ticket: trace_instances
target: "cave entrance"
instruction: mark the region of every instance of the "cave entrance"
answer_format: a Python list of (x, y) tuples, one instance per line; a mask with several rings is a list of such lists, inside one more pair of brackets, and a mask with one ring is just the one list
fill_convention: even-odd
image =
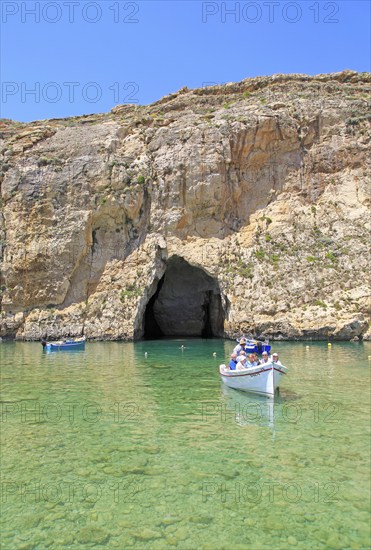
[(205, 338), (220, 337), (224, 336), (224, 322), (225, 316), (218, 282), (199, 268), (192, 266), (182, 258), (173, 256), (169, 261), (164, 275), (158, 284), (155, 292), (147, 304), (144, 316), (144, 338), (151, 339), (166, 337), (200, 337)]

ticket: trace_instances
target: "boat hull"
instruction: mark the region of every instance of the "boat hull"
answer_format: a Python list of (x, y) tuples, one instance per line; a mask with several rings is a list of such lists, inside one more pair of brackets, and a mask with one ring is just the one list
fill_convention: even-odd
[(225, 368), (225, 365), (220, 365), (220, 375), (223, 382), (228, 387), (242, 391), (254, 393), (273, 397), (283, 377), (287, 373), (287, 368), (281, 365), (273, 364), (268, 364), (266, 365), (261, 365), (239, 371), (231, 371)]

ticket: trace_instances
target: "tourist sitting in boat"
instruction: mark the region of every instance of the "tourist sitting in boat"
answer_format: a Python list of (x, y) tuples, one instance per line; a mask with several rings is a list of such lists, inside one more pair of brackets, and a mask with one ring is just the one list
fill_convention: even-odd
[(279, 361), (278, 356), (278, 352), (277, 354), (276, 352), (272, 354), (272, 362), (276, 363), (277, 365), (281, 365), (283, 364)]
[(247, 354), (243, 351), (241, 351), (240, 354), (237, 355), (237, 361), (238, 363), (243, 356), (246, 360), (247, 358)]
[(269, 363), (270, 361), (269, 357), (268, 352), (264, 351), (262, 354), (262, 358), (261, 363), (264, 364)]
[(229, 369), (232, 370), (236, 370), (236, 366), (238, 362), (236, 353), (232, 353), (231, 355), (231, 359), (229, 363)]
[(255, 354), (250, 353), (248, 356), (248, 361), (246, 366), (249, 368), (257, 365), (255, 359)]
[(233, 352), (236, 353), (237, 356), (239, 356), (241, 351), (247, 351), (245, 350), (246, 344), (246, 339), (241, 337), (240, 342), (234, 349)]
[(239, 358), (239, 360), (236, 366), (236, 370), (242, 370), (246, 369), (248, 365), (246, 365), (246, 357), (245, 355), (241, 355)]
[(255, 360), (255, 365), (260, 365), (261, 362), (260, 362), (259, 358), (258, 353), (255, 352), (254, 354)]

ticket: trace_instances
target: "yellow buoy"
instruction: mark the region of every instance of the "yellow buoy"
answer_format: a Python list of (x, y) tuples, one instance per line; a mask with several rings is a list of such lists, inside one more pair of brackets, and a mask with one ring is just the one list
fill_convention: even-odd
[(332, 345), (333, 344), (329, 343), (327, 344), (330, 349), (332, 346)]

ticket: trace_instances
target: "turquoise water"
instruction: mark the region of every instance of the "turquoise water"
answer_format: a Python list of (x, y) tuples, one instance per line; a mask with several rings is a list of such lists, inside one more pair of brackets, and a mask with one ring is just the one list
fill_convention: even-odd
[(218, 366), (229, 355), (234, 342), (221, 340), (171, 340), (135, 343), (88, 343), (85, 352), (44, 353), (38, 343), (4, 343), (0, 345), (2, 389), (1, 458), (2, 473), (1, 540), (3, 549), (83, 548), (206, 549), (366, 549), (370, 544), (369, 518), (370, 414), (369, 344), (335, 343), (329, 350), (326, 343), (281, 343), (274, 346), (289, 371), (277, 402), (228, 389), (219, 381)]

